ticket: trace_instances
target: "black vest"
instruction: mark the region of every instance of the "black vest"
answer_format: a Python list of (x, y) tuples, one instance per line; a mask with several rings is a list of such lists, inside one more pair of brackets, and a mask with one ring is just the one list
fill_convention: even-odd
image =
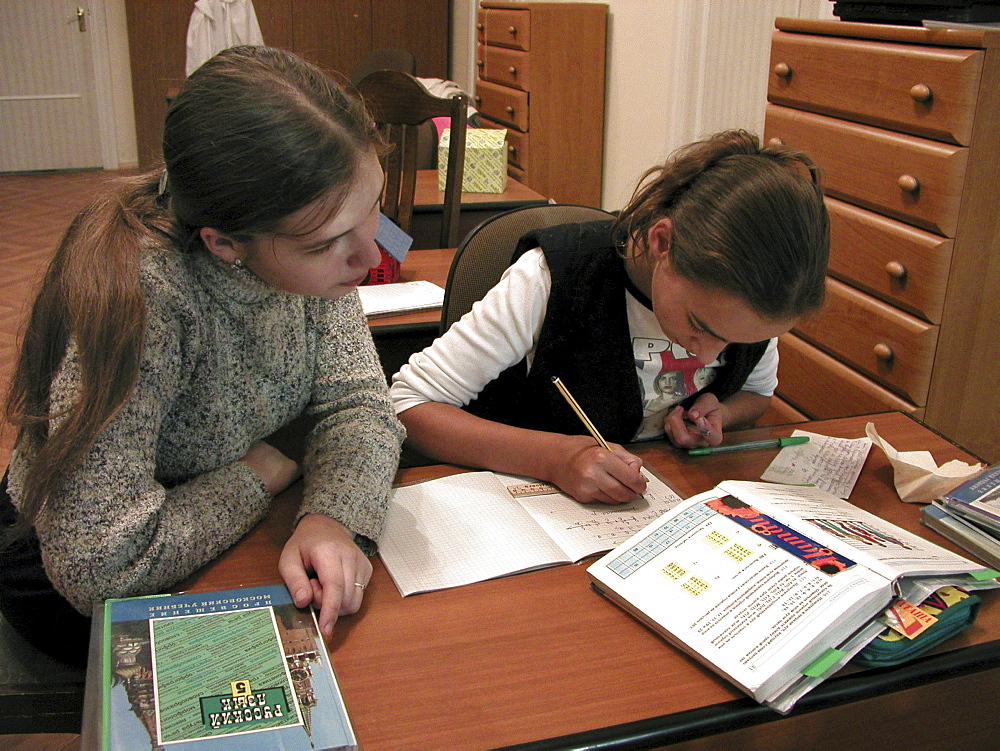
[[(520, 239), (512, 261), (528, 250), (542, 247), (553, 282), (530, 373), (524, 360), (500, 374), (465, 409), (484, 418), (524, 428), (567, 434), (587, 434), (584, 426), (550, 380), (557, 375), (607, 440), (618, 443), (632, 442), (642, 420), (641, 394), (628, 326), (625, 291), (626, 277), (625, 264), (611, 241), (611, 219), (581, 224), (567, 224), (530, 232)], [(766, 349), (767, 341), (753, 344), (730, 344), (725, 350), (726, 364), (717, 370), (715, 380), (703, 390), (714, 392), (721, 401), (738, 392)]]

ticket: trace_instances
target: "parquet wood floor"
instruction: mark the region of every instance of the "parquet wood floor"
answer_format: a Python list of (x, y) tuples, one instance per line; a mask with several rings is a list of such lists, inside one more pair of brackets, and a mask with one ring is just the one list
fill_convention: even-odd
[[(23, 324), (38, 284), (64, 231), (73, 217), (99, 189), (102, 183), (123, 173), (99, 170), (86, 171), (0, 174), (0, 387), (5, 396), (9, 385)], [(9, 425), (3, 422), (0, 426), (0, 473), (8, 465), (14, 436)]]

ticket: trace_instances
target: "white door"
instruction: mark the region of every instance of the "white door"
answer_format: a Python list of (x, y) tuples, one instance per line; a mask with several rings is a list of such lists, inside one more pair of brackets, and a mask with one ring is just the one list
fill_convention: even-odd
[(95, 78), (90, 46), (92, 34), (88, 3), (84, 0), (0, 0), (0, 172), (97, 167), (102, 167), (101, 137), (95, 96)]

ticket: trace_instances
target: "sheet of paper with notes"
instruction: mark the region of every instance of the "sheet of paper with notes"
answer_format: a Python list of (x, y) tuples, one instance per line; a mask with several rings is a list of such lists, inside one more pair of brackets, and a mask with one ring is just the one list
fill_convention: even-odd
[(659, 479), (648, 473), (646, 495), (625, 505), (581, 504), (550, 485), (526, 478), (487, 472), (468, 472), (394, 489), (389, 502), (389, 509), (379, 547), (381, 557), (402, 596), (463, 585), (551, 565), (570, 563), (611, 549), (681, 501), (681, 497)]

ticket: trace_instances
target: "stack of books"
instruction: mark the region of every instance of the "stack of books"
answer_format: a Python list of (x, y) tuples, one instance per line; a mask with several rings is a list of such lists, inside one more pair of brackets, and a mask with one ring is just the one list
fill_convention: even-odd
[(1000, 569), (1000, 464), (996, 464), (958, 486), (948, 493), (927, 506), (921, 511), (921, 522), (963, 548), (994, 568)]

